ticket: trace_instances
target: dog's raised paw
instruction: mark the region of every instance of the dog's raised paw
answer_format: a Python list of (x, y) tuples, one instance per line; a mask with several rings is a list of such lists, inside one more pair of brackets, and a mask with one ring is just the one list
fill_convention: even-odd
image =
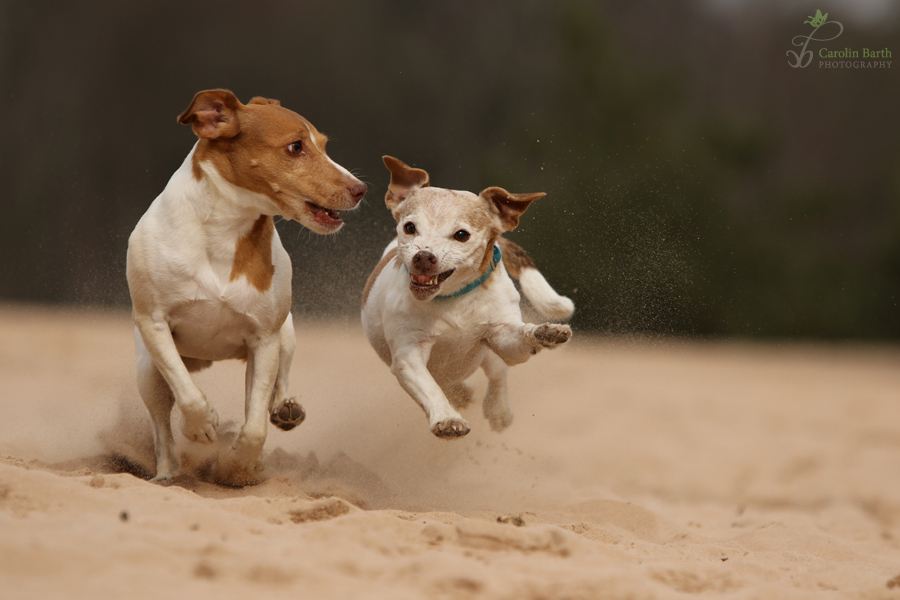
[(216, 429), (218, 425), (218, 414), (208, 403), (198, 410), (190, 410), (182, 407), (182, 412), (184, 419), (182, 430), (183, 435), (191, 441), (206, 444), (215, 442), (217, 439)]
[(302, 423), (305, 419), (306, 415), (302, 406), (296, 402), (296, 397), (285, 399), (281, 407), (270, 414), (270, 422), (277, 427), (285, 431), (289, 431)]
[(448, 438), (466, 436), (470, 431), (470, 425), (464, 420), (460, 418), (450, 418), (439, 422), (431, 427), (431, 431), (435, 436)]
[(572, 333), (571, 328), (567, 325), (544, 323), (536, 328), (533, 335), (536, 341), (546, 348), (553, 348), (560, 344), (567, 342), (571, 337)]

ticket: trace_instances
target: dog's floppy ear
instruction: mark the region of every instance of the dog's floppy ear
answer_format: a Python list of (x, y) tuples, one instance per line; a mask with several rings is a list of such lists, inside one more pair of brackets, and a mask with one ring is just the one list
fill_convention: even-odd
[(424, 170), (410, 167), (398, 159), (385, 155), (382, 160), (391, 173), (391, 180), (385, 198), (385, 202), (388, 208), (393, 211), (403, 202), (410, 193), (416, 189), (429, 186), (430, 182), (428, 173)]
[(481, 192), (480, 196), (490, 203), (497, 211), (505, 231), (510, 231), (516, 228), (519, 222), (519, 218), (533, 201), (545, 196), (545, 193), (518, 194), (513, 194), (500, 187), (490, 187)]
[(240, 126), (237, 112), (242, 105), (231, 91), (220, 89), (200, 91), (194, 97), (190, 105), (178, 118), (178, 122), (182, 124), (191, 124), (194, 132), (201, 139), (231, 138), (240, 132)]

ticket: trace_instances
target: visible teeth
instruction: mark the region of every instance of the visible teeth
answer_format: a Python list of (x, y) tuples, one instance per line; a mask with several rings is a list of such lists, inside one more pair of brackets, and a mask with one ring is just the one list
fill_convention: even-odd
[(431, 285), (433, 285), (437, 283), (438, 277), (436, 276), (432, 278), (429, 283)]

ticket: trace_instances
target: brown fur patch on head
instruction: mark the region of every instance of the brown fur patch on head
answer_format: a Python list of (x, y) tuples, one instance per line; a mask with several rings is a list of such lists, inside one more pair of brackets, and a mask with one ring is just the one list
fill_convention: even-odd
[(362, 307), (364, 308), (372, 288), (379, 275), (389, 262), (397, 256), (398, 252), (396, 247), (388, 251), (381, 259), (367, 280), (362, 295)]
[[(224, 179), (233, 185), (269, 197), (285, 217), (297, 220), (315, 231), (324, 227), (315, 223), (310, 208), (305, 205), (305, 200), (329, 209), (344, 210), (355, 208), (360, 198), (353, 195), (351, 188), (362, 185), (360, 181), (334, 164), (325, 153), (327, 138), (305, 119), (296, 113), (280, 106), (278, 101), (261, 98), (256, 98), (247, 105), (242, 105), (235, 99), (237, 106), (232, 113), (228, 113), (227, 122), (234, 123), (241, 135), (230, 136), (201, 136), (192, 159), (193, 176), (199, 181), (203, 176), (202, 164), (210, 163)], [(302, 151), (296, 154), (288, 148), (297, 143), (301, 144)], [(215, 120), (215, 114), (203, 118)], [(218, 94), (222, 90), (212, 90)]]
[(536, 268), (535, 262), (522, 247), (500, 236), (498, 242), (503, 256), (502, 261), (511, 277), (518, 279), (523, 269), (528, 268)]
[(470, 195), (467, 193), (469, 203), (465, 211), (465, 220), (475, 229), (481, 231), (489, 231), (489, 237), (494, 238), (500, 235), (501, 231), (497, 227), (495, 223), (494, 216), (483, 203), (475, 200), (474, 195)]
[(246, 277), (248, 282), (261, 292), (265, 292), (270, 288), (275, 269), (272, 259), (272, 241), (274, 233), (274, 219), (270, 216), (262, 215), (254, 223), (249, 232), (238, 240), (236, 247), (234, 260), (230, 277), (230, 281), (234, 281), (242, 275)]

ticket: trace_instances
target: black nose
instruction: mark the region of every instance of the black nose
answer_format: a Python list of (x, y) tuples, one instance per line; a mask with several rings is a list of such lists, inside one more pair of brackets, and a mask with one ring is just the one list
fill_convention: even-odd
[(364, 183), (360, 182), (352, 186), (348, 186), (348, 190), (353, 198), (357, 201), (361, 200), (367, 191), (367, 187)]
[(429, 251), (423, 250), (418, 252), (413, 256), (412, 263), (415, 268), (422, 271), (430, 271), (437, 263), (437, 257)]

